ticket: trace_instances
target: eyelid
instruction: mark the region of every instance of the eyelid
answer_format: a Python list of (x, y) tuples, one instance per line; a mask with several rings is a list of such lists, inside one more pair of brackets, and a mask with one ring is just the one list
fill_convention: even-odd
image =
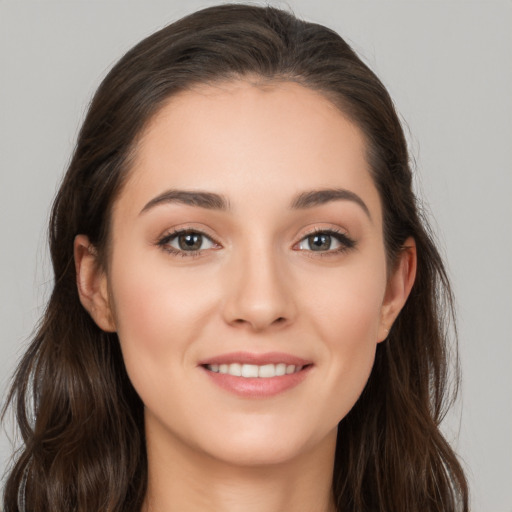
[[(213, 236), (203, 227), (197, 227), (193, 225), (181, 225), (170, 229), (165, 232), (156, 240), (155, 244), (167, 252), (176, 255), (187, 257), (198, 256), (205, 252), (213, 250), (217, 250), (223, 247), (221, 243), (217, 241), (217, 237)], [(292, 248), (293, 250), (307, 253), (311, 257), (333, 256), (352, 249), (356, 246), (357, 242), (344, 230), (338, 227), (323, 227), (315, 226), (302, 234), (298, 241), (293, 244)], [(171, 246), (169, 242), (184, 234), (193, 233), (198, 234), (207, 239), (211, 242), (212, 247), (187, 251)], [(320, 251), (315, 251), (311, 249), (300, 248), (299, 245), (304, 242), (307, 238), (316, 234), (325, 234), (334, 238), (340, 244), (337, 248)]]
[[(324, 256), (335, 255), (355, 248), (357, 242), (351, 237), (350, 237), (346, 231), (336, 227), (325, 227), (325, 228), (316, 226), (302, 235), (298, 241), (293, 245), (293, 249), (299, 251), (303, 251), (308, 253), (314, 253), (314, 256)], [(309, 237), (317, 234), (325, 234), (335, 238), (340, 245), (340, 247), (323, 251), (314, 251), (310, 249), (302, 249), (297, 246), (302, 243)]]
[[(168, 244), (175, 249), (180, 251), (194, 253), (192, 252), (197, 252), (209, 249), (215, 246), (215, 242), (208, 236), (202, 233), (197, 232), (193, 231), (183, 231), (185, 232), (180, 232), (170, 235), (167, 239), (167, 244)], [(206, 240), (210, 245), (210, 247), (203, 248), (194, 250), (187, 250), (181, 249), (172, 245), (174, 242), (179, 241), (180, 237), (186, 235), (192, 235), (190, 234), (201, 236), (201, 246)]]
[[(193, 226), (187, 225), (173, 228), (165, 232), (156, 240), (155, 245), (159, 246), (161, 249), (171, 254), (186, 257), (198, 256), (204, 252), (221, 248), (223, 246), (212, 235), (206, 232), (207, 230)], [(169, 241), (173, 241), (182, 235), (191, 233), (198, 234), (210, 241), (213, 246), (208, 248), (187, 251), (171, 246)]]

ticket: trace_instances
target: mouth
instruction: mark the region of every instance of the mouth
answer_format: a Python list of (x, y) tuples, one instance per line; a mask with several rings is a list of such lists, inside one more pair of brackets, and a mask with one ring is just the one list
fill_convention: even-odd
[(301, 371), (309, 365), (296, 365), (283, 363), (262, 365), (235, 363), (225, 364), (208, 364), (204, 367), (211, 372), (246, 378), (258, 378), (262, 379), (278, 377), (293, 374)]
[(304, 381), (314, 366), (312, 362), (292, 355), (280, 353), (254, 354), (248, 353), (233, 353), (219, 356), (203, 361), (199, 365), (214, 384), (225, 390), (245, 398), (263, 398), (278, 395), (298, 385)]

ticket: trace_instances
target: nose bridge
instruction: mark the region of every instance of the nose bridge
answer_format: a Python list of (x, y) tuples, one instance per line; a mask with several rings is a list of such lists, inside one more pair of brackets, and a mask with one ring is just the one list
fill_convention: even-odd
[(293, 298), (290, 292), (289, 277), (286, 267), (283, 263), (283, 256), (271, 241), (262, 237), (254, 236), (243, 245), (244, 249), (234, 250), (229, 269), (229, 283), (224, 311), (226, 321), (232, 324), (242, 324), (251, 326), (255, 330), (261, 330), (272, 325), (281, 325), (291, 321), (294, 314)]

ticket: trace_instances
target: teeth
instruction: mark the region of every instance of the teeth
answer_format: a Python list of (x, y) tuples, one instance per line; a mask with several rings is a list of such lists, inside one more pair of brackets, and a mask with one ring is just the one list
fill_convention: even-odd
[(270, 378), (287, 374), (291, 374), (302, 370), (303, 366), (287, 365), (285, 363), (273, 364), (268, 364), (260, 366), (256, 365), (248, 364), (231, 363), (233, 364), (207, 365), (207, 369), (215, 373), (228, 374), (233, 376), (249, 378)]
[(281, 376), (286, 374), (286, 364), (282, 363), (276, 365), (276, 376)]
[(242, 376), (242, 365), (237, 363), (234, 363), (230, 365), (225, 365), (228, 367), (225, 373), (229, 373), (228, 372), (232, 375), (237, 376)]
[(267, 378), (274, 377), (276, 374), (276, 368), (274, 364), (269, 364), (261, 366), (260, 365), (258, 372), (258, 376), (261, 378)]
[(250, 378), (251, 377), (253, 378), (258, 377), (258, 366), (256, 365), (243, 364), (242, 367), (242, 374), (241, 372), (242, 377)]

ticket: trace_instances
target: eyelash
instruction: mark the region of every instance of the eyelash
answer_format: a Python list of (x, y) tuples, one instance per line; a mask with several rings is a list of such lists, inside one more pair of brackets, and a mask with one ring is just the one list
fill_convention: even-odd
[(221, 246), (208, 235), (198, 230), (192, 229), (180, 229), (167, 234), (160, 239), (156, 244), (168, 253), (176, 256), (187, 257), (195, 257), (200, 256), (203, 251), (208, 249), (202, 249), (190, 251), (180, 250), (170, 246), (170, 242), (182, 235), (193, 234), (199, 235), (204, 238), (210, 241), (214, 246)]
[(304, 235), (298, 243), (294, 245), (294, 247), (306, 240), (310, 237), (316, 235), (327, 235), (335, 239), (340, 245), (340, 247), (335, 249), (324, 251), (314, 251), (312, 250), (306, 251), (310, 257), (328, 257), (338, 255), (356, 248), (356, 241), (351, 238), (344, 232), (333, 229), (316, 228)]
[[(316, 228), (302, 237), (294, 246), (295, 247), (305, 241), (310, 237), (316, 235), (326, 235), (335, 239), (340, 243), (340, 247), (332, 250), (322, 251), (318, 251), (299, 249), (296, 250), (317, 254), (310, 254), (310, 257), (320, 256), (325, 257), (336, 255), (353, 249), (356, 245), (356, 241), (352, 239), (342, 232), (334, 229), (328, 229)], [(172, 255), (183, 257), (196, 257), (200, 256), (202, 252), (209, 249), (202, 249), (190, 251), (180, 250), (170, 246), (170, 242), (183, 235), (192, 234), (199, 235), (210, 241), (213, 245), (220, 246), (217, 242), (208, 235), (198, 230), (190, 229), (180, 229), (167, 234), (157, 241), (157, 245), (163, 250)]]

